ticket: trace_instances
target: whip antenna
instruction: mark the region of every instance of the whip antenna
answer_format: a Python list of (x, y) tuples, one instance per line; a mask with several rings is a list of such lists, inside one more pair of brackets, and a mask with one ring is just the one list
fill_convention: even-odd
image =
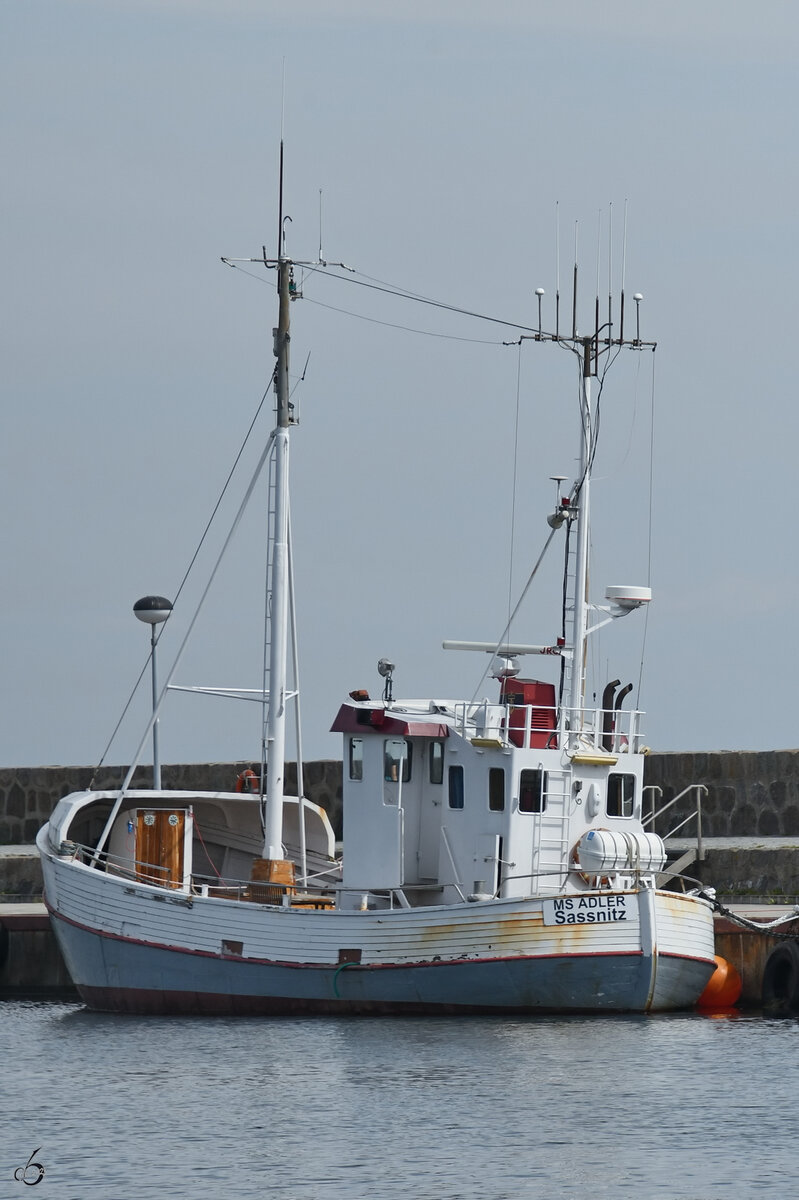
[(627, 220), (628, 202), (625, 198), (624, 207), (623, 234), (622, 263), (620, 305), (620, 343), (624, 342), (624, 317), (625, 295), (626, 256), (627, 236)]
[(599, 300), (600, 278), (601, 240), (601, 208), (598, 212), (597, 239), (596, 287), (595, 298), (595, 330), (594, 353), (594, 366), (595, 374), (598, 370), (599, 324), (599, 319), (600, 305)]
[(559, 326), (560, 282), (560, 265), (559, 242), (559, 203), (556, 202), (555, 224), (556, 258), (556, 320), (555, 337), (559, 338)]
[(320, 263), (323, 261), (322, 244), (322, 187), (319, 190), (319, 236), (318, 259)]
[(608, 345), (612, 345), (612, 206), (612, 200), (609, 204), (608, 256)]
[(277, 250), (278, 259), (282, 257), (284, 253), (283, 208), (284, 190), (284, 129), (285, 107), (285, 57), (282, 66), (281, 118), (281, 128), (279, 154), (279, 190)]
[(578, 222), (575, 220), (574, 255), (573, 284), (572, 329), (572, 338), (576, 338), (577, 330), (577, 278), (578, 270), (577, 259), (578, 237)]

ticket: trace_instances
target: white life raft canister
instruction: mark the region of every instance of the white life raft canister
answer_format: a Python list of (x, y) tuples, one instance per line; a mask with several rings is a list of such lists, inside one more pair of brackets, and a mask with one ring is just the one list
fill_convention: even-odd
[(623, 832), (591, 829), (577, 843), (577, 852), (580, 868), (586, 875), (606, 875), (613, 872), (628, 871), (647, 873), (662, 871), (666, 863), (666, 852), (662, 839), (656, 834), (644, 832)]

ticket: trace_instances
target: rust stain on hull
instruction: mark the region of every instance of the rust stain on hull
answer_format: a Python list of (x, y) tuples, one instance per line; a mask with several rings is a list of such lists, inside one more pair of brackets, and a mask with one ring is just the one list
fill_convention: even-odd
[[(542, 913), (511, 915), (500, 919), (449, 923), (445, 925), (432, 925), (411, 938), (406, 952), (414, 954), (413, 945), (418, 946), (421, 958), (436, 954), (445, 958), (460, 954), (477, 955), (513, 954), (526, 955), (542, 954), (556, 956), (610, 952), (619, 948), (619, 925), (608, 924), (574, 925), (544, 925)], [(633, 952), (641, 950), (636, 921), (635, 947), (625, 947)]]

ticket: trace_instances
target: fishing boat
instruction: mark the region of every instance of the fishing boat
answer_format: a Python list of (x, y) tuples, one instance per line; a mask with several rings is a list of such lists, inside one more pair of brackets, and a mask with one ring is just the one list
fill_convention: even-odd
[[(654, 1012), (690, 1008), (715, 970), (712, 903), (700, 891), (669, 891), (658, 885), (666, 864), (665, 844), (646, 824), (643, 811), (645, 753), (641, 713), (624, 705), (631, 688), (610, 680), (598, 706), (586, 704), (586, 646), (599, 626), (645, 608), (651, 597), (648, 587), (612, 585), (599, 605), (588, 600), (591, 476), (599, 423), (591, 383), (621, 348), (653, 345), (624, 335), (623, 292), (619, 323), (610, 319), (588, 336), (540, 326), (521, 336), (570, 349), (580, 367), (576, 395), (579, 469), (570, 483), (558, 476), (546, 544), (560, 542), (565, 568), (553, 624), (558, 633), (536, 644), (511, 641), (506, 628), (495, 641), (444, 643), (447, 649), (489, 656), (494, 699), (394, 699), (392, 662), (380, 660), (380, 697), (356, 690), (347, 694), (332, 724), (343, 741), (343, 853), (339, 851), (327, 812), (305, 797), (299, 753), (297, 796), (286, 789), (286, 712), (292, 696), (293, 600), (289, 527), (288, 449), (294, 417), (289, 395), (289, 326), (297, 263), (286, 254), (281, 211), (277, 256), (258, 260), (277, 273), (278, 321), (274, 339), (275, 425), (261, 458), (270, 464), (268, 680), (264, 684), (265, 737), (261, 773), (230, 792), (131, 788), (133, 764), (120, 788), (71, 794), (61, 800), (38, 836), (48, 907), (58, 941), (80, 997), (92, 1008), (125, 1013), (269, 1014), (285, 1013), (500, 1014)], [(538, 661), (556, 676), (553, 682), (520, 674), (520, 661)]]

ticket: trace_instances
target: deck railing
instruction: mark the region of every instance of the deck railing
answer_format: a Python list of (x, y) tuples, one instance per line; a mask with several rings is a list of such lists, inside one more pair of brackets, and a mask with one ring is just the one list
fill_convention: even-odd
[[(108, 851), (96, 852), (94, 847), (71, 842), (63, 844), (62, 854), (94, 869), (138, 883), (175, 890), (183, 890), (181, 883), (169, 880), (169, 868), (128, 857), (123, 858)], [(189, 892), (196, 896), (212, 896), (237, 900), (257, 899), (252, 889), (259, 887), (257, 881), (228, 878), (220, 875), (206, 875), (192, 873), (189, 882)], [(309, 876), (301, 882), (301, 886), (275, 885), (292, 904), (303, 903), (310, 905), (326, 902), (331, 892), (330, 874), (341, 870), (341, 862), (336, 862), (326, 871)]]
[(481, 703), (458, 702), (454, 709), (457, 732), (464, 737), (476, 737), (526, 747), (575, 749), (582, 747), (617, 755), (641, 752), (642, 740), (640, 728), (642, 713), (637, 710), (573, 709), (561, 708), (559, 716), (552, 707), (492, 704), (486, 701)]

